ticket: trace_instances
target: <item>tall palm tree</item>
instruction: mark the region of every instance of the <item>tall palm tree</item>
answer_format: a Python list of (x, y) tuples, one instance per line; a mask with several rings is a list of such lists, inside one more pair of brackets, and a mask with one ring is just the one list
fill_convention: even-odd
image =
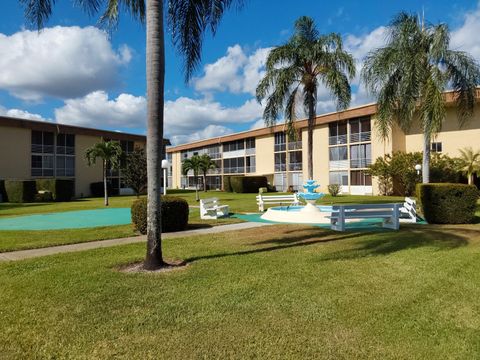
[[(113, 27), (117, 25), (122, 8), (142, 23), (146, 22), (146, 49), (147, 107), (147, 143), (148, 199), (147, 252), (143, 267), (148, 270), (153, 270), (165, 265), (162, 254), (161, 239), (161, 206), (160, 202), (161, 188), (161, 161), (163, 157), (164, 91), (165, 58), (164, 51), (164, 1), (169, 9), (167, 18), (175, 45), (184, 59), (185, 81), (189, 80), (200, 62), (204, 34), (208, 30), (215, 34), (223, 14), (236, 3), (239, 7), (243, 4), (243, 0), (73, 0), (74, 5), (80, 5), (87, 13), (92, 15), (98, 13), (102, 7), (105, 11), (101, 16), (101, 22)], [(25, 15), (30, 24), (41, 29), (52, 13), (55, 0), (18, 0), (25, 8)]]
[(459, 159), (459, 171), (467, 175), (469, 185), (473, 184), (474, 177), (473, 179), (474, 174), (480, 174), (480, 151), (475, 151), (470, 147), (464, 149), (460, 149), (461, 156)]
[(189, 171), (193, 171), (194, 177), (194, 181), (196, 193), (196, 201), (199, 201), (198, 186), (198, 180), (199, 172), (201, 171), (202, 167), (202, 161), (201, 157), (197, 155), (193, 155), (191, 158), (185, 159), (182, 162), (182, 173), (185, 177), (187, 175)]
[(95, 165), (98, 157), (102, 160), (103, 170), (104, 196), (104, 201), (105, 207), (109, 205), (108, 195), (107, 178), (107, 169), (118, 169), (122, 158), (123, 152), (119, 143), (115, 141), (103, 141), (93, 145), (92, 147), (86, 149), (85, 154), (85, 158), (89, 166)]
[(285, 44), (271, 50), (268, 56), (266, 64), (266, 73), (256, 89), (256, 97), (259, 102), (266, 98), (266, 105), (263, 115), (266, 125), (273, 126), (283, 111), (291, 137), (295, 133), (294, 124), (297, 114), (297, 107), (299, 102), (303, 104), (304, 111), (308, 117), (308, 178), (313, 180), (313, 130), (315, 123), (317, 96), (318, 87), (322, 85), (331, 91), (336, 101), (338, 109), (344, 109), (349, 105), (351, 98), (351, 88), (349, 82), (355, 75), (354, 58), (344, 50), (341, 37), (337, 34), (320, 35), (312, 18), (304, 16), (295, 21), (295, 33)]
[(393, 19), (387, 30), (387, 43), (384, 47), (371, 51), (366, 57), (362, 73), (362, 77), (368, 89), (377, 99), (378, 104), (377, 123), (380, 134), (386, 139), (395, 121), (406, 133), (410, 128), (414, 118), (419, 118), (424, 136), (423, 163), (423, 183), (429, 183), (431, 137), (440, 131), (446, 113), (444, 92), (448, 86), (452, 88), (457, 106), (458, 120), (460, 125), (464, 124), (472, 114), (474, 109), (476, 88), (480, 81), (480, 70), (478, 65), (470, 55), (464, 52), (449, 49), (450, 36), (448, 26), (444, 24), (432, 25), (414, 15), (407, 14), (402, 12)]
[(208, 154), (204, 154), (200, 156), (200, 170), (202, 174), (203, 178), (204, 192), (206, 192), (207, 191), (206, 180), (207, 171), (212, 170), (217, 168), (215, 161), (211, 159), (211, 158)]

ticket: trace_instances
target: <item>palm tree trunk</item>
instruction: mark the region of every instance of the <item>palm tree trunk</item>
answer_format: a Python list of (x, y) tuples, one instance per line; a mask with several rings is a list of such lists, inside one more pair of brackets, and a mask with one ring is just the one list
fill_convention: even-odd
[(308, 161), (308, 178), (309, 180), (313, 180), (313, 133), (315, 118), (315, 105), (313, 101), (313, 97), (309, 97), (309, 101), (308, 108), (309, 112), (308, 117), (308, 143), (307, 147)]
[(203, 182), (204, 192), (207, 192), (206, 183), (206, 173), (204, 173), (203, 176)]
[(165, 58), (164, 47), (163, 10), (163, 0), (146, 0), (146, 66), (147, 88), (147, 165), (148, 183), (147, 187), (148, 195), (147, 218), (147, 250), (143, 268), (151, 271), (164, 265), (162, 254), (161, 233), (161, 170), (161, 164), (163, 147), (164, 97)]
[(109, 206), (108, 194), (107, 177), (107, 162), (105, 159), (103, 162), (103, 171), (104, 189), (104, 204), (105, 206)]
[(198, 174), (196, 174), (195, 176), (194, 174), (195, 183), (196, 197), (196, 201), (199, 201), (198, 185)]
[(473, 183), (473, 173), (469, 173), (468, 176), (468, 185), (472, 185)]
[(427, 130), (426, 132), (425, 130), (424, 137), (424, 148), (423, 155), (422, 176), (422, 182), (425, 183), (429, 183), (430, 181), (430, 155), (431, 137)]

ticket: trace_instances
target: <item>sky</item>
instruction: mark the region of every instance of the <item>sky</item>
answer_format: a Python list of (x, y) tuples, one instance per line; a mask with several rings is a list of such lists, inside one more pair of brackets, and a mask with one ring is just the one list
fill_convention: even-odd
[[(451, 49), (467, 51), (480, 62), (480, 3), (473, 1), (428, 1), (396, 0), (382, 1), (256, 0), (247, 0), (242, 10), (233, 9), (226, 13), (214, 38), (209, 32), (205, 37), (201, 63), (189, 82), (185, 84), (181, 57), (172, 44), (170, 34), (166, 33), (165, 126), (165, 135), (174, 145), (265, 126), (262, 118), (263, 106), (255, 100), (255, 88), (264, 74), (264, 63), (270, 49), (285, 43), (292, 34), (294, 21), (301, 16), (307, 15), (314, 19), (320, 32), (324, 34), (334, 32), (341, 34), (346, 49), (354, 56), (359, 73), (363, 59), (368, 52), (385, 44), (385, 27), (399, 11), (422, 14), (432, 23), (447, 23), (451, 31)], [(118, 30), (107, 32), (97, 26), (98, 16), (89, 17), (73, 5), (75, 1), (57, 1), (53, 14), (43, 30), (39, 32), (29, 29), (25, 21), (23, 9), (18, 0), (3, 0), (0, 7), (0, 115), (141, 134), (145, 134), (146, 112), (145, 27), (127, 15), (121, 17)], [(352, 82), (352, 106), (362, 105), (373, 101), (365, 91), (357, 76)], [(318, 93), (317, 114), (335, 111), (335, 105), (327, 90), (321, 87)]]

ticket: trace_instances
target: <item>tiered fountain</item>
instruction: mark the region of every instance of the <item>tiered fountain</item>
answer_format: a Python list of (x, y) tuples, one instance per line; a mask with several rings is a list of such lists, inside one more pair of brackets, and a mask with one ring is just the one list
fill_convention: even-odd
[(306, 206), (281, 206), (269, 208), (261, 217), (263, 219), (276, 222), (299, 223), (305, 223), (316, 224), (327, 223), (330, 221), (327, 217), (331, 212), (331, 206), (315, 206), (316, 201), (325, 195), (314, 191), (319, 187), (314, 180), (308, 180), (303, 186), (305, 190), (297, 195), (306, 202)]

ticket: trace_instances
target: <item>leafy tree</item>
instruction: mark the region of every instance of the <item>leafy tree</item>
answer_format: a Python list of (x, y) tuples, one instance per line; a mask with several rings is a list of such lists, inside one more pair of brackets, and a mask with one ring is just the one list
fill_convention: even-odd
[(126, 185), (133, 189), (137, 197), (138, 197), (140, 193), (146, 190), (147, 186), (148, 179), (147, 172), (147, 162), (145, 153), (144, 149), (140, 148), (135, 148), (133, 152), (129, 153), (126, 158), (126, 162), (125, 167), (122, 172)]
[(86, 149), (85, 154), (85, 158), (89, 166), (95, 165), (98, 157), (102, 160), (103, 170), (104, 194), (104, 202), (105, 206), (109, 205), (108, 197), (107, 182), (107, 169), (118, 169), (119, 167), (123, 152), (119, 143), (115, 141), (104, 141), (95, 144), (91, 147)]
[(378, 157), (374, 163), (370, 165), (368, 172), (371, 176), (376, 177), (378, 181), (380, 194), (387, 196), (393, 194), (393, 173), (391, 163), (391, 156), (392, 155), (388, 154), (383, 157)]
[(423, 161), (423, 182), (427, 184), (430, 180), (430, 149), (431, 139), (440, 129), (445, 116), (445, 90), (448, 85), (455, 91), (454, 98), (456, 103), (459, 123), (463, 125), (471, 116), (474, 110), (476, 87), (480, 80), (480, 69), (474, 59), (467, 53), (449, 49), (450, 36), (448, 26), (444, 24), (435, 25), (427, 23), (416, 16), (402, 12), (393, 19), (388, 28), (387, 43), (384, 47), (371, 51), (366, 57), (362, 73), (362, 77), (370, 93), (374, 94), (378, 103), (377, 121), (378, 131), (386, 139), (395, 121), (406, 133), (410, 128), (414, 118), (418, 118), (422, 127), (424, 138)]
[(200, 156), (200, 170), (202, 174), (203, 178), (204, 189), (205, 193), (207, 191), (206, 180), (206, 176), (208, 171), (212, 169), (216, 169), (217, 167), (216, 163), (211, 158), (208, 154), (204, 154)]
[(354, 58), (344, 50), (341, 37), (337, 34), (320, 35), (312, 18), (304, 16), (299, 18), (295, 23), (295, 33), (285, 44), (271, 50), (267, 59), (265, 76), (260, 82), (256, 90), (256, 97), (259, 102), (266, 98), (266, 105), (263, 115), (266, 125), (271, 126), (275, 124), (282, 111), (288, 126), (290, 136), (295, 136), (294, 122), (297, 116), (297, 107), (300, 102), (308, 118), (308, 178), (313, 180), (313, 129), (315, 125), (317, 94), (318, 87), (322, 85), (331, 91), (337, 103), (337, 109), (344, 109), (349, 105), (351, 98), (351, 91), (349, 80), (353, 78), (355, 74)]
[(202, 167), (202, 162), (201, 157), (197, 155), (193, 155), (191, 158), (185, 159), (182, 162), (182, 173), (185, 177), (187, 175), (189, 171), (193, 171), (194, 177), (194, 181), (196, 193), (196, 201), (199, 201), (198, 186), (198, 182), (199, 172), (201, 171)]
[[(118, 23), (121, 10), (124, 10), (142, 23), (146, 23), (146, 67), (147, 89), (147, 149), (148, 195), (147, 250), (144, 265), (144, 269), (151, 270), (164, 266), (161, 243), (161, 170), (161, 162), (163, 157), (164, 89), (165, 61), (164, 46), (164, 1), (168, 9), (167, 22), (172, 34), (174, 44), (184, 59), (185, 80), (188, 81), (201, 60), (201, 51), (204, 35), (208, 29), (215, 34), (223, 14), (235, 4), (242, 5), (243, 0), (76, 0), (71, 2), (81, 7), (89, 14), (96, 14), (102, 9), (106, 9), (100, 18), (102, 23), (114, 28)], [(30, 24), (39, 29), (42, 28), (52, 13), (55, 0), (19, 0), (25, 9), (25, 15)]]
[(480, 174), (480, 151), (475, 151), (470, 147), (459, 150), (461, 154), (458, 165), (458, 170), (467, 176), (469, 185), (473, 184), (474, 178), (474, 174)]

